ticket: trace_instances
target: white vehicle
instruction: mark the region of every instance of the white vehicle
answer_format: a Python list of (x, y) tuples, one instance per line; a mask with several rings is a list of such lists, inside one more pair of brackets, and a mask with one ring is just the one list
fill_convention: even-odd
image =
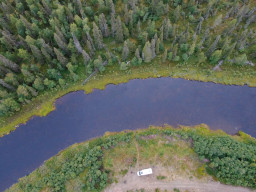
[(137, 172), (137, 175), (140, 176), (148, 175), (153, 173), (151, 168), (147, 168), (149, 169), (144, 169), (140, 171)]

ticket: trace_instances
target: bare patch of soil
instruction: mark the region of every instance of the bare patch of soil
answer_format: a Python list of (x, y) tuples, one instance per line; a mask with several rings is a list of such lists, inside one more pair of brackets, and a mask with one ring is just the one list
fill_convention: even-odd
[[(192, 178), (188, 178), (175, 174), (175, 170), (163, 167), (159, 165), (151, 168), (154, 170), (152, 175), (138, 177), (136, 172), (141, 169), (147, 168), (149, 167), (131, 168), (129, 169), (127, 174), (123, 177), (119, 179), (118, 183), (115, 183), (109, 186), (104, 192), (120, 192), (135, 191), (138, 189), (144, 189), (144, 191), (155, 191), (155, 189), (161, 189), (161, 191), (173, 191), (175, 188), (180, 190), (180, 192), (252, 192), (256, 190), (251, 190), (246, 188), (227, 185), (222, 184), (218, 182), (214, 181), (209, 177), (208, 178), (198, 179), (194, 177)], [(164, 179), (157, 179), (157, 176), (164, 176)]]

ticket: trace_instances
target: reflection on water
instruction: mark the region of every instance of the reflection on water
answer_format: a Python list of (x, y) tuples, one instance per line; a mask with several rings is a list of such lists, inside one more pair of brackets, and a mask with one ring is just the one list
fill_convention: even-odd
[(17, 179), (31, 172), (46, 160), (61, 150), (72, 144), (86, 140), (90, 138), (102, 135), (107, 131), (119, 131), (127, 129), (132, 129), (145, 128), (151, 125), (162, 125), (167, 123), (175, 126), (179, 124), (186, 125), (194, 125), (202, 123), (206, 123), (213, 129), (222, 129), (228, 133), (233, 134), (240, 130), (250, 134), (256, 138), (256, 89), (245, 86), (227, 86), (210, 83), (204, 83), (180, 79), (164, 78), (158, 79), (133, 80), (126, 84), (117, 85), (110, 85), (104, 90), (95, 90), (92, 94), (86, 95), (81, 91), (68, 94), (56, 101), (56, 110), (52, 112), (46, 117), (35, 117), (26, 124), (21, 126), (14, 132), (0, 139), (0, 192), (17, 181)]

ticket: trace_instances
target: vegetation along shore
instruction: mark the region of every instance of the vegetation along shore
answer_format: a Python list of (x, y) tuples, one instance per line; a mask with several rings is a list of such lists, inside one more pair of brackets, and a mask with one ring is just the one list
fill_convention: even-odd
[[(72, 145), (47, 161), (32, 173), (22, 178), (5, 192), (20, 191), (103, 191), (103, 190), (114, 191), (116, 185), (123, 189), (136, 190), (136, 187), (142, 186), (147, 187), (143, 183), (148, 181), (136, 175), (136, 171), (147, 167), (153, 167), (153, 175), (150, 182), (155, 181), (159, 190), (165, 186), (181, 186), (186, 180), (188, 190), (198, 189), (200, 192), (200, 186), (211, 186), (217, 189), (221, 187), (222, 191), (249, 191), (256, 188), (256, 180), (255, 182), (256, 168), (255, 162), (256, 154), (256, 140), (248, 135), (242, 132), (237, 135), (231, 136), (219, 130), (215, 131), (210, 130), (206, 125), (202, 124), (194, 127), (188, 127), (182, 126), (177, 129), (167, 125), (164, 127), (157, 127), (151, 126), (150, 128), (136, 131), (124, 131), (120, 133), (107, 133), (102, 137), (96, 138), (86, 142)], [(140, 183), (138, 186), (129, 184), (129, 177), (134, 177)], [(245, 188), (238, 188), (224, 185), (218, 186), (217, 181), (228, 185), (241, 186)], [(147, 184), (154, 187), (152, 182)], [(134, 178), (130, 183), (134, 183)]]
[[(0, 123), (0, 137), (13, 131), (18, 124), (24, 123), (34, 115), (44, 116), (54, 109), (53, 103), (58, 98), (71, 91), (84, 90), (88, 93), (95, 88), (103, 89), (108, 83), (119, 84), (135, 78), (163, 77), (168, 76), (203, 81), (211, 81), (217, 83), (256, 86), (256, 74), (255, 70), (256, 54), (256, 13), (255, 8), (256, 2), (252, 0), (166, 0), (92, 0), (88, 1), (80, 0), (73, 1), (43, 0), (39, 1), (21, 0), (2, 0), (0, 7)], [(81, 83), (95, 71), (99, 72), (82, 87)]]

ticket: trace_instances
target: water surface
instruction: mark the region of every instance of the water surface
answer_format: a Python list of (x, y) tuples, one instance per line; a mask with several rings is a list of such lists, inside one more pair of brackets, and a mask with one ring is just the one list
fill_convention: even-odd
[(256, 137), (256, 88), (250, 88), (246, 86), (228, 86), (211, 83), (205, 83), (194, 81), (189, 81), (182, 79), (160, 78), (158, 79), (132, 80), (125, 84), (117, 85), (108, 85), (105, 90), (95, 90), (92, 94), (85, 95), (83, 91), (75, 92), (66, 95), (56, 101), (56, 110), (45, 117), (35, 117), (28, 121), (26, 125), (22, 125), (14, 132), (0, 139), (0, 191), (2, 191), (14, 183), (21, 177), (31, 172), (42, 164), (46, 160), (68, 146), (77, 142), (81, 142), (91, 138), (103, 135), (105, 131), (121, 131), (127, 129), (132, 129), (145, 128), (151, 125), (162, 125), (166, 123), (176, 126), (179, 124), (186, 125), (194, 125), (202, 123), (208, 124), (211, 129), (221, 129), (230, 134), (234, 134), (241, 130), (255, 137)]

